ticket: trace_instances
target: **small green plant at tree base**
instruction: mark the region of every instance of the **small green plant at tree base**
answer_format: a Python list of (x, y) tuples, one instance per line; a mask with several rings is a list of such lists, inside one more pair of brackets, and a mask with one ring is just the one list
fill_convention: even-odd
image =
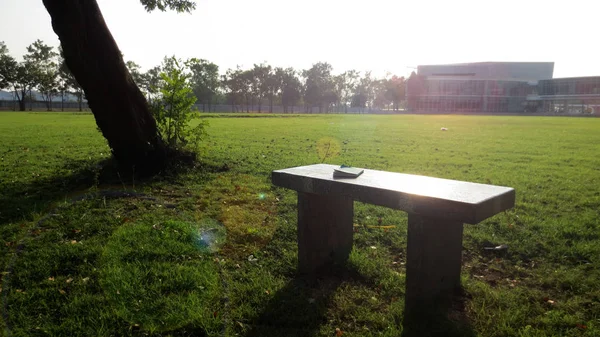
[(208, 122), (201, 120), (195, 127), (190, 127), (190, 122), (194, 119), (199, 117), (199, 113), (195, 110), (194, 105), (197, 99), (193, 92), (193, 90), (189, 80), (191, 76), (186, 70), (186, 65), (174, 57), (170, 57), (165, 59), (163, 63), (163, 71), (160, 75), (161, 80), (157, 87), (158, 98), (153, 100), (151, 108), (158, 125), (159, 130), (165, 143), (172, 148), (182, 148), (189, 144), (196, 146), (205, 135), (205, 128)]

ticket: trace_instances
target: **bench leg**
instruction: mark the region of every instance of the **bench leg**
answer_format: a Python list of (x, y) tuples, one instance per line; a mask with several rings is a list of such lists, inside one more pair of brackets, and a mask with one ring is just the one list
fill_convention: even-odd
[(345, 197), (334, 197), (298, 192), (298, 262), (299, 272), (309, 274), (327, 270), (334, 263), (342, 264), (346, 262), (352, 249), (353, 231), (353, 200)]
[(463, 224), (459, 222), (425, 217), (409, 213), (408, 218), (407, 257), (406, 286), (406, 300), (405, 304), (407, 313), (436, 304), (437, 300), (448, 300), (460, 286), (460, 280)]

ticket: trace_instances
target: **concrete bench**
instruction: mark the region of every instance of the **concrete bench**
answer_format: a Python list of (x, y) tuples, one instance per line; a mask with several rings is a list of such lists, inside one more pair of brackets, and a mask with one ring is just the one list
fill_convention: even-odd
[(334, 263), (345, 263), (352, 248), (353, 234), (353, 202), (358, 201), (408, 212), (407, 262), (406, 267), (406, 308), (450, 294), (460, 286), (463, 223), (476, 224), (487, 218), (514, 206), (515, 192), (513, 188), (365, 169), (363, 174), (357, 178), (333, 178), (333, 165), (319, 164), (272, 171), (272, 181), (274, 185), (298, 191), (298, 266), (301, 273), (315, 273), (326, 270)]

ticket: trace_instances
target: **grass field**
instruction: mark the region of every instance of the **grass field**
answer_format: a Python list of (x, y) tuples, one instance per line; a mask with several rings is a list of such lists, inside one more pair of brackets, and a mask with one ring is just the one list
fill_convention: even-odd
[[(339, 144), (341, 152), (325, 162), (515, 187), (517, 194), (516, 208), (479, 224), (465, 226), (462, 281), (465, 291), (462, 301), (449, 315), (447, 321), (427, 327), (434, 336), (600, 336), (600, 119), (580, 118), (469, 116), (345, 116), (339, 115), (260, 118), (209, 118), (209, 137), (200, 148), (201, 162), (194, 168), (150, 181), (137, 181), (102, 164), (110, 155), (91, 115), (11, 113), (0, 113), (0, 255), (2, 319), (0, 328), (5, 336), (340, 336), (398, 336), (402, 334), (405, 277), (406, 213), (355, 203), (355, 245), (347, 267), (315, 283), (296, 276), (296, 197), (294, 192), (273, 187), (270, 183), (271, 170), (320, 162), (317, 144), (327, 138)], [(482, 247), (507, 244), (509, 250), (500, 254), (490, 253)]]

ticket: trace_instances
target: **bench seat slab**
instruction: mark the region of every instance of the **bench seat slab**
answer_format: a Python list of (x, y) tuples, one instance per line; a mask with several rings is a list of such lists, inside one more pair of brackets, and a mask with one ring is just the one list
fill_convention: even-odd
[(513, 188), (406, 174), (365, 169), (363, 174), (356, 179), (338, 178), (333, 177), (334, 165), (319, 164), (272, 171), (272, 181), (274, 185), (301, 192), (333, 196), (344, 196), (360, 202), (382, 206), (417, 214), (425, 216), (456, 220), (465, 223), (476, 224), (496, 214), (513, 207), (515, 202), (515, 192)]

